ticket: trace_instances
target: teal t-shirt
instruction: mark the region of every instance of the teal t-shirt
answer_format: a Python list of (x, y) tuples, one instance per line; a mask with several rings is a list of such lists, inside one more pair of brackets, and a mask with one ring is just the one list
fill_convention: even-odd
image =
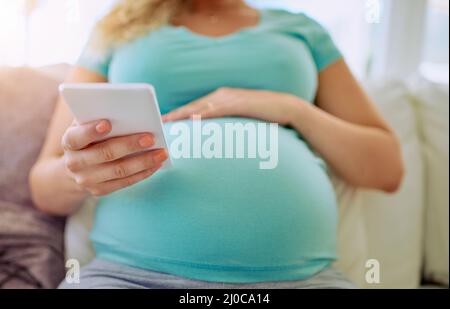
[[(306, 279), (329, 266), (336, 257), (336, 236), (337, 214), (335, 194), (323, 161), (314, 154), (303, 139), (295, 131), (281, 126), (278, 132), (278, 166), (269, 170), (260, 169), (258, 159), (181, 158), (173, 160), (174, 168), (162, 171), (141, 183), (99, 199), (94, 226), (91, 236), (98, 257), (140, 268), (163, 272), (198, 280), (239, 283)], [(224, 86), (251, 89), (262, 89), (293, 94), (310, 102), (314, 102), (318, 84), (318, 73), (342, 56), (324, 28), (306, 15), (274, 10), (262, 10), (259, 25), (219, 38), (213, 38), (194, 33), (185, 27), (166, 25), (146, 35), (111, 50), (98, 50), (89, 42), (79, 60), (78, 65), (103, 75), (112, 83), (149, 83), (155, 87), (162, 113), (166, 113)], [(203, 121), (203, 125), (213, 122), (223, 129), (228, 124), (259, 125), (263, 121), (235, 117)], [(169, 145), (179, 136), (171, 135), (173, 126), (180, 123), (173, 123), (164, 125)], [(187, 128), (192, 128), (192, 121), (183, 121)]]

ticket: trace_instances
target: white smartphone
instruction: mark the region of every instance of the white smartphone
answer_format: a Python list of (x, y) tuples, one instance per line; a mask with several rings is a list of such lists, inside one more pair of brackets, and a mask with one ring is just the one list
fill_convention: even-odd
[[(76, 120), (81, 124), (97, 120), (105, 119), (110, 121), (112, 125), (112, 130), (104, 139), (109, 138), (149, 132), (155, 135), (155, 144), (153, 149), (165, 149), (169, 152), (164, 134), (162, 119), (154, 87), (148, 84), (120, 84), (98, 83), (74, 83), (70, 84), (62, 84), (59, 89), (64, 100), (68, 105)], [(167, 168), (173, 166), (170, 158), (163, 164), (162, 168)]]

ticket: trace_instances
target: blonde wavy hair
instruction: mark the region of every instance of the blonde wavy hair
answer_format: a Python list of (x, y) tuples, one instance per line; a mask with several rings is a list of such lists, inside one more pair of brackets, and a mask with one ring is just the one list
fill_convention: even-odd
[(96, 29), (99, 35), (100, 45), (105, 46), (112, 46), (125, 43), (149, 32), (168, 22), (182, 10), (186, 9), (190, 4), (190, 0), (121, 0), (105, 17), (98, 22)]

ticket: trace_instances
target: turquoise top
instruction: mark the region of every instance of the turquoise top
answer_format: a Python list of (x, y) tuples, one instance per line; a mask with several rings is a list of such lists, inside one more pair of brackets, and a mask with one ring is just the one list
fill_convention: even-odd
[[(259, 159), (191, 159), (185, 158), (175, 159), (173, 169), (159, 171), (156, 175), (136, 185), (99, 199), (94, 227), (91, 235), (98, 257), (145, 269), (163, 272), (198, 280), (240, 283), (305, 279), (326, 268), (336, 257), (336, 231), (337, 219), (336, 198), (323, 161), (314, 154), (303, 139), (292, 129), (280, 127), (278, 133), (278, 165), (272, 170), (259, 169)], [(148, 83), (154, 85), (158, 95), (161, 112), (166, 113), (224, 86), (237, 88), (262, 89), (293, 94), (313, 103), (317, 89), (318, 72), (342, 57), (325, 29), (306, 15), (274, 10), (262, 10), (259, 25), (219, 38), (213, 38), (195, 33), (187, 28), (168, 25), (114, 49), (99, 51), (89, 42), (79, 61), (79, 65), (105, 76), (112, 83)], [(203, 125), (214, 123), (223, 129), (227, 123), (264, 124), (259, 120), (240, 118), (225, 118), (203, 121)], [(171, 129), (180, 122), (164, 125), (169, 145), (181, 137), (172, 134)], [(192, 129), (192, 121), (183, 121), (186, 128)], [(187, 144), (193, 142), (185, 135)]]

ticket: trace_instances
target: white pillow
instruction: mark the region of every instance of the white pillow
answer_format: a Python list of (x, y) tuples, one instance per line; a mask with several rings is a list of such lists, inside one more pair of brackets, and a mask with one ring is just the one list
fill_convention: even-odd
[(368, 253), (367, 238), (364, 217), (364, 202), (361, 189), (359, 190), (347, 184), (334, 175), (332, 175), (332, 181), (337, 194), (339, 211), (338, 240), (338, 260), (334, 266), (342, 271), (349, 280), (359, 287), (364, 287), (365, 283), (365, 264), (368, 259)]
[(422, 258), (423, 212), (424, 212), (423, 165), (419, 139), (418, 139), (416, 118), (408, 88), (402, 82), (390, 81), (370, 84), (369, 93), (375, 101), (382, 114), (397, 134), (401, 141), (406, 170), (406, 174), (401, 189), (395, 195), (388, 195), (383, 193), (368, 191), (364, 192), (364, 208), (369, 258), (378, 260), (380, 264), (380, 284), (376, 285), (366, 284), (367, 288), (417, 288), (420, 284), (423, 259)]
[(425, 260), (424, 271), (425, 279), (434, 283), (449, 285), (449, 93), (448, 86), (442, 86), (428, 82), (419, 78), (410, 83), (416, 100), (417, 113), (420, 125), (420, 135), (422, 139), (422, 147), (425, 161), (426, 171), (425, 177), (426, 199)]
[(84, 266), (94, 259), (95, 253), (91, 242), (89, 238), (89, 235), (93, 225), (95, 209), (97, 202), (96, 198), (89, 198), (84, 203), (77, 213), (76, 213), (69, 218), (66, 224), (65, 235), (65, 252), (66, 260), (71, 259), (77, 259), (81, 266)]

